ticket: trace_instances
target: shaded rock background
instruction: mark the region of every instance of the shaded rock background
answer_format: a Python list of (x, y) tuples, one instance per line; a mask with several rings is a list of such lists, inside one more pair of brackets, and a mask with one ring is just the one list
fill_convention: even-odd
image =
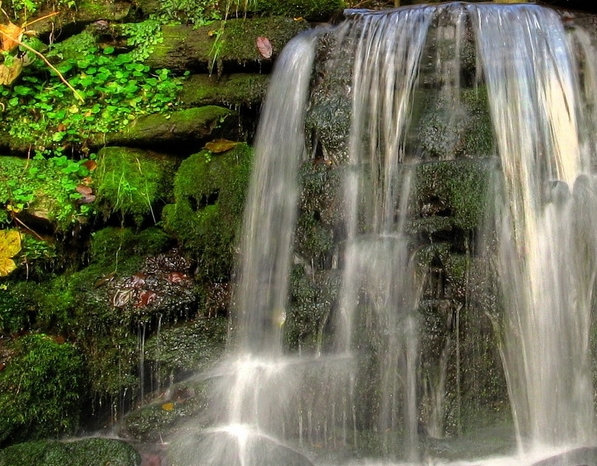
[[(0, 464), (95, 464), (96, 459), (124, 465), (163, 460), (162, 441), (178, 434), (183, 421), (207, 413), (209, 382), (193, 375), (210, 369), (225, 350), (238, 233), (252, 156), (251, 146), (273, 63), (288, 39), (320, 22), (340, 20), (342, 8), (357, 5), (339, 0), (258, 0), (245, 6), (239, 1), (217, 7), (202, 1), (185, 8), (151, 0), (84, 2), (36, 2), (37, 12), (25, 11), (19, 1), (2, 3), (9, 16), (3, 21), (19, 25), (56, 9), (62, 13), (30, 26), (39, 36), (33, 44), (88, 97), (80, 104), (69, 91), (35, 102), (45, 82), (58, 82), (44, 63), (29, 64), (13, 82), (0, 86), (0, 106), (5, 124), (0, 129), (0, 230), (19, 230), (22, 239), (17, 252), (0, 245)], [(428, 276), (420, 312), (428, 332), (421, 351), (434, 356), (421, 363), (428, 387), (422, 397), (423, 427), (430, 436), (459, 435), (466, 420), (507, 418), (508, 407), (498, 356), (489, 342), (493, 330), (490, 317), (497, 307), (487, 285), (491, 280), (472, 247), (484, 209), (483, 201), (491, 168), (492, 137), (484, 95), (468, 87), (462, 94), (459, 123), (445, 115), (446, 103), (431, 80), (417, 98), (410, 145), (422, 148), (426, 162), (416, 168), (418, 184), (411, 204), (414, 219), (408, 231), (420, 240), (419, 269)], [(312, 351), (321, 339), (336, 298), (338, 244), (343, 239), (339, 177), (345, 161), (350, 104), (348, 93), (350, 58), (331, 65), (323, 60), (315, 72), (306, 127), (313, 158), (301, 166), (302, 191), (296, 241), (292, 299), (285, 335), (290, 350)], [(474, 355), (458, 374), (451, 365), (446, 384), (462, 383), (462, 398), (447, 398), (441, 418), (434, 418), (433, 392), (439, 390), (441, 355), (454, 359), (456, 338), (463, 353)], [(120, 440), (88, 439), (73, 443), (37, 442), (101, 430), (115, 432), (142, 450), (145, 458)], [(394, 6), (393, 1), (368, 1), (357, 6), (375, 8)], [(272, 56), (263, 56), (256, 39), (268, 38)], [(317, 55), (325, 60), (333, 46), (323, 38)], [(129, 54), (133, 57), (113, 66), (107, 62)], [(8, 274), (1, 268), (11, 260), (17, 268)], [(554, 7), (576, 6), (572, 1), (553, 2)], [(591, 25), (594, 18), (583, 15), (578, 21)], [(275, 455), (295, 454), (277, 446)], [(310, 464), (297, 455), (295, 464)]]

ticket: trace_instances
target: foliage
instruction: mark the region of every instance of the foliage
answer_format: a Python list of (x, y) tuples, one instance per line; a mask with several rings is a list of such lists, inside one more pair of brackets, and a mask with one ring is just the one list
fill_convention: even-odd
[(127, 39), (127, 45), (134, 48), (129, 52), (134, 61), (142, 61), (148, 58), (153, 48), (153, 46), (163, 41), (160, 22), (154, 19), (150, 19), (142, 22), (123, 24), (120, 27), (122, 33)]
[(86, 160), (75, 161), (61, 155), (45, 158), (42, 154), (38, 154), (31, 161), (14, 157), (0, 157), (0, 204), (3, 208), (0, 212), (0, 224), (9, 222), (14, 216), (25, 210), (36, 208), (45, 212), (49, 220), (55, 221), (59, 228), (66, 229), (82, 215), (88, 215), (91, 211), (91, 207), (86, 204), (78, 204), (82, 197), (77, 191), (77, 187), (89, 176), (90, 172), (86, 165)]
[[(22, 145), (37, 148), (59, 148), (66, 143), (85, 148), (89, 141), (97, 138), (99, 134), (118, 131), (140, 115), (165, 111), (171, 108), (175, 103), (181, 81), (171, 77), (168, 69), (152, 70), (138, 60), (142, 54), (128, 53), (116, 54), (113, 47), (100, 48), (88, 47), (83, 58), (66, 58), (55, 66), (85, 100), (80, 102), (56, 75), (48, 75), (41, 61), (37, 60), (23, 72), (21, 82), (11, 87), (0, 87), (0, 107), (4, 107), (3, 120), (11, 137)], [(57, 43), (52, 53), (57, 57), (68, 56), (73, 43), (68, 43), (64, 52)]]
[(0, 444), (19, 440), (55, 437), (64, 433), (72, 433), (79, 423), (81, 394), (85, 392), (85, 377), (82, 359), (78, 351), (73, 345), (42, 334), (30, 334), (16, 340), (11, 347), (13, 353), (0, 375)]
[(219, 0), (161, 0), (159, 11), (152, 16), (161, 23), (190, 23), (197, 27), (205, 25), (211, 22), (222, 18), (222, 14), (219, 7)]
[(59, 11), (72, 8), (76, 8), (77, 4), (77, 0), (6, 0), (2, 3), (2, 7), (8, 12), (12, 12), (14, 19), (21, 18), (27, 19), (41, 10), (45, 7)]

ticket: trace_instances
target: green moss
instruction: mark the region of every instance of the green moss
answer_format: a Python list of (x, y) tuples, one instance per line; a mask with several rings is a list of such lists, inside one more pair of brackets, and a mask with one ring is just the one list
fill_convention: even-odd
[(264, 97), (269, 80), (268, 75), (258, 74), (243, 74), (230, 75), (219, 78), (213, 75), (193, 75), (183, 82), (183, 86), (180, 95), (181, 104), (186, 106), (214, 104), (219, 105), (259, 105)]
[(159, 368), (164, 382), (170, 374), (209, 368), (221, 356), (224, 349), (227, 335), (228, 323), (227, 318), (203, 318), (183, 325), (164, 329), (146, 342), (146, 356), (148, 360), (154, 361)]
[(82, 358), (78, 350), (72, 345), (42, 334), (33, 334), (17, 339), (13, 344), (11, 349), (14, 353), (9, 359), (0, 374), (0, 444), (22, 440), (57, 436), (66, 433), (73, 433), (79, 422), (81, 398), (85, 392), (86, 380)]
[(137, 233), (130, 228), (124, 228), (109, 227), (93, 232), (90, 248), (90, 252), (93, 263), (103, 266), (113, 267), (119, 263), (124, 264), (132, 261), (134, 263), (126, 266), (127, 270), (139, 266), (139, 258), (146, 256), (156, 255), (166, 250), (172, 241), (170, 236), (158, 227), (148, 228)]
[(300, 170), (302, 190), (300, 200), (300, 207), (295, 240), (295, 251), (307, 262), (319, 269), (329, 267), (339, 238), (337, 233), (343, 215), (341, 198), (343, 194), (341, 180), (342, 170), (320, 161), (308, 161), (301, 166)]
[(239, 144), (233, 149), (220, 155), (205, 151), (195, 154), (183, 161), (176, 175), (174, 192), (176, 203), (165, 207), (163, 212), (164, 228), (178, 238), (183, 246), (198, 262), (197, 277), (216, 281), (229, 279), (232, 267), (232, 253), (236, 234), (241, 222), (244, 199), (251, 165), (252, 151), (246, 144)]
[(487, 94), (485, 86), (473, 89), (466, 89), (460, 92), (459, 100), (455, 101), (455, 96), (439, 91), (426, 90), (416, 93), (413, 114), (413, 122), (409, 135), (409, 151), (413, 153), (421, 153), (427, 159), (435, 159), (446, 160), (458, 158), (480, 158), (495, 154), (493, 128), (489, 111), (489, 107)]
[(220, 137), (222, 132), (233, 133), (234, 126), (233, 124), (234, 118), (229, 118), (237, 113), (224, 107), (209, 105), (204, 107), (191, 108), (174, 112), (167, 115), (161, 114), (153, 114), (140, 117), (126, 127), (124, 131), (106, 136), (106, 141), (112, 145), (121, 145), (141, 147), (163, 148), (168, 152), (179, 150), (186, 151), (189, 144), (195, 145), (210, 138)]
[(302, 17), (312, 20), (326, 20), (336, 13), (340, 12), (347, 7), (347, 2), (340, 0), (296, 0), (292, 1), (282, 0), (254, 0), (249, 2), (248, 10), (271, 16)]
[[(90, 382), (90, 389), (97, 397), (118, 396), (125, 388), (132, 394), (137, 386), (137, 368), (139, 357), (138, 338), (137, 331), (142, 324), (147, 326), (147, 336), (154, 330), (149, 322), (152, 317), (146, 308), (128, 309), (113, 306), (111, 300), (116, 290), (114, 284), (123, 279), (141, 271), (148, 256), (154, 256), (171, 247), (171, 238), (159, 228), (152, 228), (136, 233), (131, 229), (111, 227), (95, 232), (92, 237), (90, 248), (91, 263), (83, 269), (73, 273), (57, 276), (46, 282), (25, 281), (7, 283), (5, 289), (0, 289), (0, 323), (5, 334), (33, 328), (38, 330), (66, 336), (70, 340), (75, 341), (84, 355)], [(178, 300), (187, 299), (183, 304), (173, 303), (170, 295), (164, 296), (164, 304), (172, 314), (178, 315), (181, 306), (189, 306), (188, 301), (193, 301), (192, 290), (182, 297), (176, 296)], [(166, 310), (160, 309), (164, 322), (171, 316)]]
[(417, 167), (416, 180), (416, 202), (420, 218), (415, 221), (419, 229), (437, 226), (444, 228), (449, 225), (462, 230), (475, 230), (482, 218), (486, 203), (486, 196), (491, 164), (485, 161), (461, 160), (421, 164)]
[(130, 445), (120, 440), (101, 438), (90, 438), (72, 442), (36, 441), (17, 444), (0, 451), (0, 466), (31, 465), (37, 464), (47, 466), (102, 466), (106, 465), (115, 466), (138, 466), (141, 462), (141, 458), (138, 452)]
[(166, 203), (170, 197), (175, 162), (164, 156), (140, 150), (120, 147), (106, 147), (99, 151), (97, 160), (98, 166), (95, 175), (97, 194), (97, 200), (100, 210), (107, 216), (114, 212), (118, 212), (123, 216), (131, 215), (137, 224), (141, 223), (145, 217), (150, 216), (157, 222), (154, 209), (158, 203)]

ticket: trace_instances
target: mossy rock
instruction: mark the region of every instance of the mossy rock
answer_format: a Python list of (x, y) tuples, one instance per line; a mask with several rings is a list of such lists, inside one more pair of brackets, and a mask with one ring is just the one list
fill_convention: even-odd
[(36, 441), (17, 444), (0, 451), (0, 466), (32, 465), (37, 464), (47, 466), (141, 466), (141, 456), (132, 446), (123, 441), (105, 438), (89, 438), (71, 442), (45, 441)]
[(183, 25), (166, 25), (162, 27), (163, 41), (155, 46), (145, 63), (154, 68), (167, 68), (174, 71), (183, 72), (190, 69), (206, 71), (215, 62), (225, 63), (245, 64), (249, 62), (260, 62), (264, 60), (256, 45), (256, 39), (261, 36), (267, 37), (272, 46), (274, 58), (289, 40), (300, 32), (310, 28), (305, 20), (295, 20), (291, 18), (274, 17), (272, 18), (254, 18), (230, 19), (223, 22), (217, 21), (209, 25), (196, 28)]
[[(6, 361), (0, 376), (0, 446), (24, 440), (54, 437), (64, 434), (72, 434), (78, 426), (81, 413), (81, 403), (85, 393), (87, 377), (84, 368), (82, 356), (77, 348), (62, 338), (55, 338), (41, 334), (31, 334), (17, 339), (10, 344), (11, 355)], [(26, 462), (12, 464), (35, 464)]]
[(342, 179), (344, 167), (335, 167), (331, 164), (320, 160), (314, 161), (310, 160), (302, 164), (300, 168), (301, 184), (302, 188), (300, 197), (299, 212), (295, 237), (295, 252), (304, 260), (318, 269), (329, 268), (339, 243), (343, 240), (343, 200)]
[(146, 217), (152, 216), (155, 224), (158, 220), (155, 209), (171, 200), (173, 180), (177, 162), (173, 159), (158, 153), (123, 147), (105, 147), (98, 152), (97, 163), (97, 169), (94, 174), (98, 208), (107, 217), (116, 211), (123, 216), (131, 215), (138, 225)]
[[(125, 388), (132, 394), (138, 387), (138, 369), (139, 357), (138, 330), (144, 326), (147, 338), (157, 330), (157, 320), (169, 321), (182, 316), (181, 306), (190, 313), (195, 311), (194, 304), (197, 299), (193, 288), (178, 285), (159, 279), (159, 284), (167, 288), (165, 298), (160, 301), (144, 302), (145, 306), (134, 307), (134, 303), (121, 307), (114, 306), (115, 295), (119, 288), (130, 283), (134, 274), (142, 273), (148, 258), (155, 259), (172, 246), (173, 239), (156, 226), (137, 233), (133, 229), (109, 227), (93, 233), (89, 249), (91, 261), (87, 267), (73, 273), (59, 275), (48, 281), (40, 282), (22, 280), (8, 285), (6, 290), (0, 290), (0, 312), (6, 331), (14, 330), (14, 327), (33, 328), (67, 337), (71, 341), (76, 341), (79, 349), (84, 355), (92, 393), (99, 398), (119, 395)], [(186, 298), (179, 307), (181, 295)], [(157, 278), (151, 275), (152, 284)], [(167, 307), (158, 309), (158, 304)], [(157, 317), (151, 313), (161, 313)]]
[(146, 357), (148, 361), (154, 361), (155, 365), (160, 368), (161, 374), (157, 374), (165, 384), (170, 375), (187, 374), (192, 371), (205, 370), (212, 367), (223, 353), (227, 336), (228, 326), (228, 319), (223, 317), (215, 318), (201, 318), (170, 328), (163, 328), (160, 333), (153, 336), (146, 343)]
[(334, 15), (343, 12), (341, 11), (349, 5), (343, 0), (295, 0), (291, 1), (283, 0), (256, 0), (249, 3), (247, 10), (251, 12), (272, 16), (301, 17), (313, 21), (323, 21), (327, 20)]
[(106, 142), (111, 145), (118, 145), (151, 148), (162, 148), (169, 152), (176, 151), (188, 152), (190, 147), (198, 148), (209, 139), (221, 137), (225, 134), (229, 137), (234, 133), (234, 125), (236, 112), (223, 107), (209, 105), (172, 112), (168, 114), (153, 114), (139, 117), (130, 124), (121, 132), (106, 135)]
[(457, 158), (484, 158), (495, 154), (493, 128), (489, 111), (489, 105), (486, 88), (480, 87), (476, 89), (465, 89), (457, 96), (441, 91), (435, 91), (428, 89), (418, 92), (415, 97), (413, 123), (410, 130), (407, 150), (411, 153), (420, 154), (425, 160), (447, 160)]
[(269, 81), (269, 76), (261, 74), (238, 73), (240, 74), (223, 75), (219, 77), (212, 75), (193, 75), (184, 81), (182, 90), (179, 96), (182, 106), (215, 105), (238, 106), (252, 106), (259, 107), (265, 95)]
[(290, 349), (308, 353), (316, 350), (326, 343), (326, 326), (330, 322), (332, 313), (337, 300), (341, 282), (341, 274), (335, 270), (325, 270), (310, 274), (305, 273), (304, 267), (296, 266), (292, 269), (291, 280), (291, 295), (289, 311), (284, 327), (284, 337), (287, 344)]
[(209, 466), (216, 465), (239, 466), (314, 466), (312, 462), (305, 456), (281, 442), (256, 430), (252, 431), (248, 428), (245, 435), (240, 435), (221, 429), (211, 429), (201, 432), (196, 429), (188, 429), (184, 434), (176, 437), (169, 445), (168, 456), (170, 464), (178, 466)]
[(119, 434), (145, 442), (162, 441), (170, 437), (175, 437), (185, 429), (184, 422), (193, 418), (196, 427), (208, 427), (206, 414), (209, 404), (210, 382), (199, 382), (190, 380), (172, 385), (167, 388), (167, 397), (133, 411), (124, 418)]
[(417, 166), (416, 173), (416, 182), (414, 206), (416, 216), (411, 227), (413, 231), (428, 236), (432, 236), (442, 231), (448, 233), (453, 229), (473, 231), (480, 225), (485, 211), (490, 174), (494, 164), (487, 160), (459, 160), (428, 163), (423, 163)]
[(206, 150), (192, 155), (183, 161), (176, 175), (174, 192), (175, 196), (175, 204), (166, 205), (163, 212), (164, 229), (179, 239), (184, 248), (198, 261), (196, 278), (212, 281), (228, 281), (232, 270), (233, 256), (233, 249), (237, 232), (240, 227), (244, 201), (251, 167), (252, 151), (246, 144), (241, 143), (231, 150), (218, 154), (214, 154)]

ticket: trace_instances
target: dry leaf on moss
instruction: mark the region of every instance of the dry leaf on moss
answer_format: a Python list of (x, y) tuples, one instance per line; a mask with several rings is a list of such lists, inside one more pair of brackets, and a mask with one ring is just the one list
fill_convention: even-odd
[(0, 230), (0, 276), (6, 276), (16, 269), (16, 264), (12, 259), (21, 249), (21, 236), (18, 230)]
[(222, 153), (232, 149), (240, 143), (224, 139), (217, 139), (212, 141), (205, 144), (205, 148), (215, 154)]
[(25, 29), (10, 22), (6, 25), (0, 24), (0, 51), (8, 51), (12, 50), (18, 46), (22, 38)]

